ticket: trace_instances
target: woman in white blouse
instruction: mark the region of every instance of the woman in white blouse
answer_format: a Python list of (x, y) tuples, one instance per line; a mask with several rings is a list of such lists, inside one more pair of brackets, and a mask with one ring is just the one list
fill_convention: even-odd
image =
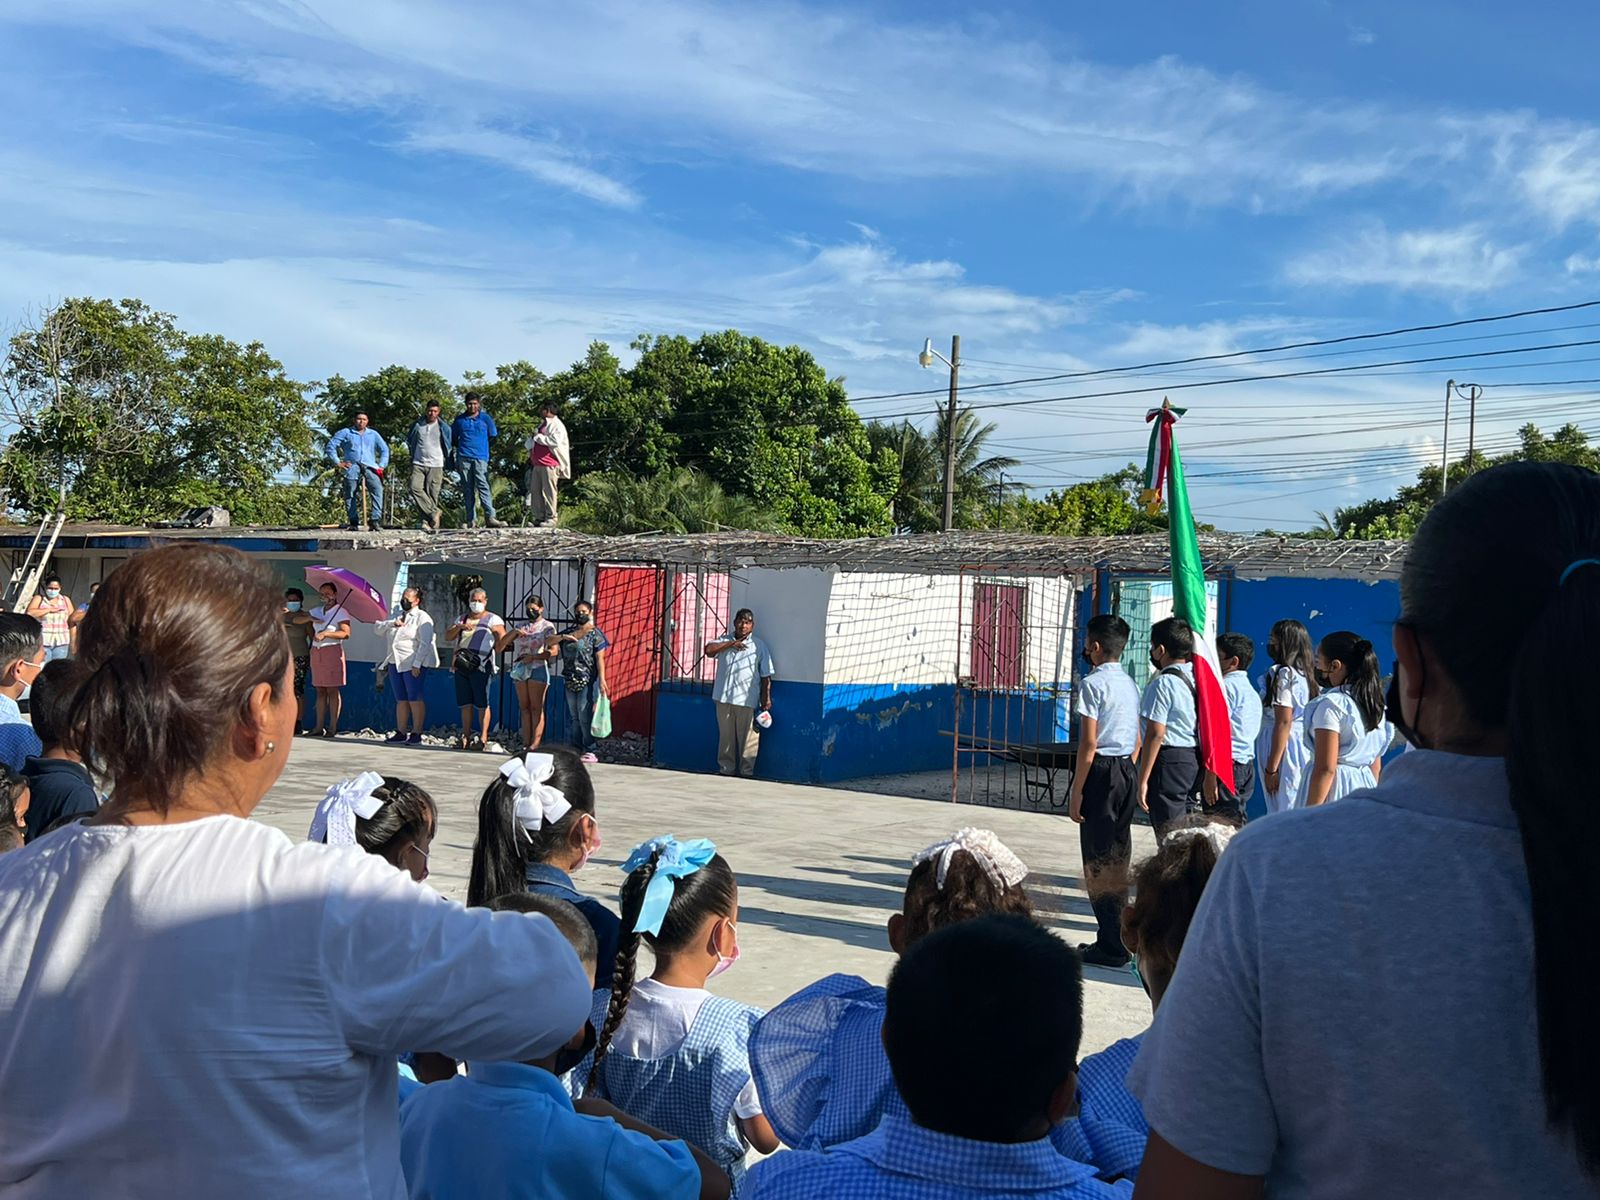
[(564, 938), (542, 917), (464, 909), (358, 848), (299, 843), (247, 817), (283, 771), (296, 716), (290, 662), (274, 590), (241, 553), (220, 547), (183, 544), (138, 555), (108, 579), (82, 627), (83, 681), (73, 711), (83, 755), (113, 783), (113, 796), (92, 822), (69, 827), (0, 859), (0, 1192), (9, 1198), (111, 1195), (401, 1199), (406, 1192), (398, 1161), (396, 1054), (421, 1047), (461, 1058), (522, 1061), (546, 1056), (568, 1041), (589, 1015), (590, 982)]

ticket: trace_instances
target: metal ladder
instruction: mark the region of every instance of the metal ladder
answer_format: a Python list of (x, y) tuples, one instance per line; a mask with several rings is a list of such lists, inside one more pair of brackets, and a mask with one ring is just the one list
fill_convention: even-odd
[(13, 570), (6, 588), (4, 606), (7, 611), (20, 612), (25, 610), (37, 590), (41, 578), (49, 563), (51, 555), (66, 519), (66, 514), (61, 512), (47, 515), (43, 519), (22, 565)]

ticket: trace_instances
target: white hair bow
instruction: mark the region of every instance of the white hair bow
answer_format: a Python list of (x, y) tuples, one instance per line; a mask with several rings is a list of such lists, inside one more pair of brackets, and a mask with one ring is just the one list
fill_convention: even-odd
[(374, 792), (384, 785), (384, 777), (377, 772), (367, 771), (351, 779), (347, 779), (330, 787), (315, 811), (308, 835), (309, 841), (340, 845), (356, 845), (356, 818), (370, 819), (380, 810), (383, 802), (374, 796)]
[(1208, 822), (1203, 824), (1183, 827), (1168, 833), (1162, 844), (1166, 846), (1175, 845), (1195, 839), (1203, 839), (1211, 844), (1216, 855), (1220, 857), (1230, 842), (1236, 830), (1230, 826), (1220, 823)]
[(572, 809), (561, 790), (545, 785), (554, 771), (554, 756), (542, 753), (531, 753), (524, 757), (510, 759), (501, 766), (500, 773), (515, 789), (515, 818), (531, 842), (532, 832), (562, 819)]
[(951, 838), (920, 851), (912, 860), (913, 868), (937, 857), (938, 863), (936, 883), (940, 891), (944, 888), (950, 863), (956, 851), (964, 851), (973, 857), (995, 885), (1003, 889), (1018, 885), (1028, 875), (1028, 868), (992, 831), (965, 826)]

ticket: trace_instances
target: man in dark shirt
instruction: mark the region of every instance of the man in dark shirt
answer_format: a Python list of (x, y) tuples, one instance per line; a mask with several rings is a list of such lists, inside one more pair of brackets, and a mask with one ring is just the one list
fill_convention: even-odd
[(32, 687), (30, 716), (43, 747), (41, 754), (27, 758), (22, 771), (30, 781), (31, 801), (25, 817), (26, 839), (31, 842), (61, 818), (87, 815), (96, 811), (101, 800), (78, 753), (71, 746), (69, 716), (76, 688), (78, 665), (74, 660), (56, 660), (46, 664)]

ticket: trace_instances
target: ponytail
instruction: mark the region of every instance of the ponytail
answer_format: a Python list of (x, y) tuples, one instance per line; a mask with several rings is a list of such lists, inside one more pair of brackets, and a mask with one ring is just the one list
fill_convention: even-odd
[(636, 975), (637, 953), (642, 937), (637, 928), (649, 882), (654, 876), (662, 851), (656, 849), (645, 864), (630, 874), (623, 885), (620, 917), (621, 933), (613, 970), (612, 990), (606, 1018), (597, 1038), (591, 1070), (584, 1084), (584, 1096), (592, 1094), (598, 1081), (600, 1068), (616, 1032), (626, 1013)]
[(1573, 1131), (1581, 1158), (1592, 1175), (1600, 1175), (1600, 1039), (1594, 1016), (1600, 1005), (1600, 942), (1594, 934), (1600, 922), (1600, 894), (1595, 891), (1587, 852), (1593, 836), (1593, 818), (1580, 782), (1591, 768), (1586, 742), (1571, 733), (1600, 721), (1600, 707), (1592, 690), (1560, 688), (1573, 647), (1590, 636), (1600, 605), (1600, 566), (1576, 571), (1528, 626), (1522, 646), (1513, 659), (1506, 722), (1506, 760), (1512, 806), (1517, 816), (1529, 882), (1534, 936), (1534, 972), (1544, 1097), (1550, 1122)]
[(1381, 669), (1372, 643), (1349, 631), (1338, 631), (1325, 636), (1320, 645), (1321, 652), (1328, 661), (1337, 661), (1345, 665), (1346, 675), (1343, 686), (1355, 703), (1368, 733), (1375, 730), (1384, 719), (1385, 703)]
[(1570, 1134), (1579, 1160), (1591, 1179), (1600, 1179), (1600, 1028), (1593, 1016), (1600, 1008), (1600, 893), (1590, 879), (1594, 817), (1584, 783), (1593, 770), (1587, 742), (1571, 733), (1600, 725), (1600, 694), (1591, 688), (1569, 688), (1572, 649), (1588, 643), (1600, 604), (1600, 491), (1600, 475), (1573, 465), (1522, 461), (1477, 473), (1435, 506), (1413, 539), (1401, 579), (1403, 624), (1413, 629), (1448, 674), (1471, 721), (1491, 735), (1503, 732), (1510, 802), (1518, 823), (1530, 895), (1539, 1052), (1545, 1113), (1552, 1127)]

